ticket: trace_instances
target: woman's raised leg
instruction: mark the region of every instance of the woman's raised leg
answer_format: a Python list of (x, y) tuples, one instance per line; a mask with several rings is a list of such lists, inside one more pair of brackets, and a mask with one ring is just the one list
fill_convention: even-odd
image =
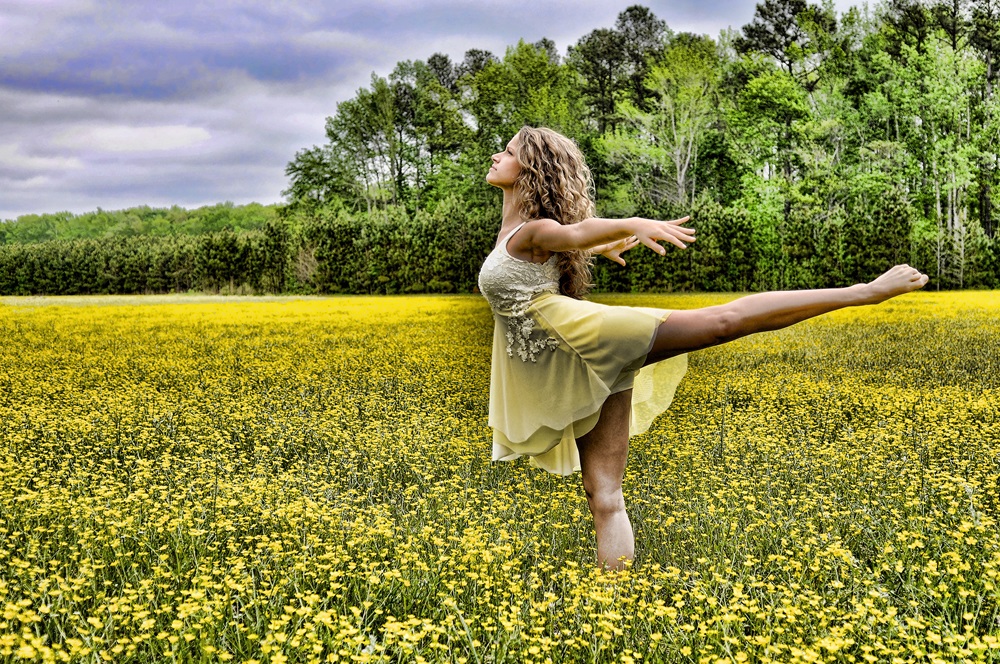
[(681, 354), (721, 344), (755, 333), (780, 329), (816, 316), (845, 307), (875, 304), (923, 287), (929, 278), (917, 270), (906, 265), (899, 265), (889, 270), (871, 283), (842, 288), (759, 293), (743, 297), (725, 304), (701, 309), (674, 311), (658, 328), (652, 349), (647, 358), (648, 364)]
[(629, 445), (629, 425), (631, 402), (631, 389), (610, 395), (602, 406), (601, 415), (594, 429), (577, 440), (581, 463), (582, 477), (596, 532), (598, 566), (609, 569), (621, 569), (626, 562), (634, 559), (634, 535), (627, 512), (622, 491), (622, 486)]

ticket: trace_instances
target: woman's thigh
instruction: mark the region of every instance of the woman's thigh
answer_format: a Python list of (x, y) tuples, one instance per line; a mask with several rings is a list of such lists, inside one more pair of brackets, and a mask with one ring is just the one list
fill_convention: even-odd
[(734, 317), (728, 307), (723, 305), (698, 309), (673, 311), (664, 322), (658, 326), (651, 349), (645, 364), (650, 364), (679, 355), (721, 344), (732, 339), (736, 331)]

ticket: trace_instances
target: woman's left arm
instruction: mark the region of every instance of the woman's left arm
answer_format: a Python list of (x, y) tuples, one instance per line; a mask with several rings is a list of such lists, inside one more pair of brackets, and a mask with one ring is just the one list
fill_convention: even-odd
[(623, 219), (607, 219), (594, 217), (574, 224), (564, 225), (550, 219), (541, 219), (530, 223), (519, 233), (522, 246), (542, 251), (557, 252), (576, 250), (583, 251), (609, 244), (634, 236), (636, 240), (662, 255), (667, 251), (659, 242), (666, 241), (682, 249), (695, 240), (695, 230), (682, 226), (690, 217), (666, 221), (634, 217)]

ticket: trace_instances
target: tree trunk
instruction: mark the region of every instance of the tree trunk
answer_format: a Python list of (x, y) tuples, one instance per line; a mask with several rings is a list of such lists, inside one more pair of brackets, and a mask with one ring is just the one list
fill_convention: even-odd
[(994, 231), (992, 223), (992, 210), (991, 189), (990, 184), (993, 178), (993, 169), (983, 164), (983, 168), (980, 169), (979, 196), (979, 217), (980, 223), (987, 237), (994, 238)]
[(941, 194), (940, 187), (940, 182), (937, 176), (937, 170), (936, 157), (934, 157), (931, 164), (932, 168), (931, 172), (934, 179), (935, 203), (935, 208), (937, 223), (940, 228), (942, 221)]

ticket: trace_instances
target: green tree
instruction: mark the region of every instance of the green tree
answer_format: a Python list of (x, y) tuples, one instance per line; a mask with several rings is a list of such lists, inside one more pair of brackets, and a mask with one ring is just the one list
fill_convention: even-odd
[(895, 58), (901, 58), (903, 46), (911, 46), (918, 54), (923, 52), (929, 36), (932, 32), (932, 25), (933, 21), (929, 8), (920, 0), (888, 0), (881, 10), (881, 28), (886, 39), (885, 46), (885, 52)]
[(995, 238), (996, 232), (994, 200), (1000, 192), (1000, 161), (997, 157), (1000, 152), (1000, 109), (994, 87), (1000, 76), (998, 61), (1000, 57), (1000, 0), (974, 0), (971, 11), (971, 29), (970, 42), (983, 63), (982, 94), (982, 103), (979, 108), (978, 125), (983, 128), (978, 134), (981, 157), (978, 161), (976, 174), (977, 184), (976, 207), (980, 225), (988, 238)]
[(568, 60), (582, 79), (581, 92), (591, 110), (590, 115), (595, 123), (597, 134), (603, 134), (616, 126), (616, 113), (618, 101), (621, 92), (628, 80), (625, 68), (627, 56), (623, 37), (618, 31), (602, 28), (593, 31), (579, 40), (576, 44), (569, 49)]
[(659, 209), (664, 203), (677, 209), (692, 205), (697, 195), (696, 181), (693, 176), (698, 158), (698, 150), (710, 126), (718, 120), (718, 62), (714, 43), (706, 37), (682, 34), (670, 44), (656, 64), (652, 65), (646, 78), (648, 102), (646, 112), (629, 102), (621, 104), (622, 124), (618, 130), (605, 134), (599, 144), (609, 162), (618, 166), (629, 175), (629, 185), (633, 194), (646, 202), (651, 209)]
[(743, 36), (736, 40), (735, 47), (742, 54), (757, 52), (763, 53), (774, 59), (785, 71), (808, 90), (814, 89), (818, 82), (820, 69), (833, 44), (833, 36), (837, 29), (835, 16), (830, 8), (807, 4), (806, 0), (766, 0), (757, 5), (755, 15), (751, 23), (743, 27)]
[(620, 13), (616, 20), (615, 31), (620, 35), (625, 57), (625, 75), (628, 81), (628, 90), (632, 103), (642, 108), (649, 94), (646, 82), (653, 62), (662, 54), (665, 47), (672, 38), (672, 34), (665, 21), (657, 18), (649, 8), (639, 5), (632, 5)]
[[(738, 154), (744, 167), (759, 174), (765, 180), (778, 178), (788, 193), (799, 164), (798, 148), (803, 138), (803, 127), (811, 115), (805, 92), (786, 71), (764, 67), (757, 72), (740, 91), (727, 118), (730, 139), (735, 145), (734, 154)], [(791, 210), (790, 197), (786, 194), (784, 213), (786, 220)]]

